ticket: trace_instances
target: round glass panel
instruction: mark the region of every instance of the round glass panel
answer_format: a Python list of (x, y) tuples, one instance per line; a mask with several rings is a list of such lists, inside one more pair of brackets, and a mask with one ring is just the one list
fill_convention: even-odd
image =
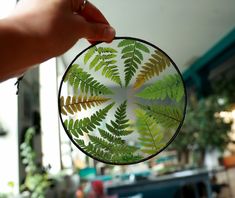
[(110, 43), (99, 43), (89, 47), (76, 56), (65, 72), (60, 85), (59, 94), (59, 105), (60, 119), (67, 134), (73, 143), (82, 151), (89, 156), (97, 160), (105, 163), (121, 165), (122, 164), (132, 164), (144, 161), (156, 155), (169, 145), (174, 139), (182, 125), (184, 119), (186, 107), (186, 93), (184, 83), (181, 75), (177, 67), (170, 57), (160, 49), (152, 44), (139, 39), (127, 37), (117, 37)]

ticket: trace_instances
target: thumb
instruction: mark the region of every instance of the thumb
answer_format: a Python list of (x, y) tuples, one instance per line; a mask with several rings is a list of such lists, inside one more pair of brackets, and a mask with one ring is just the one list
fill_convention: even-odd
[(81, 36), (87, 39), (88, 40), (92, 43), (99, 41), (111, 42), (114, 38), (116, 33), (115, 32), (114, 28), (106, 24), (98, 23), (94, 23), (88, 22), (86, 21), (81, 28), (80, 31)]

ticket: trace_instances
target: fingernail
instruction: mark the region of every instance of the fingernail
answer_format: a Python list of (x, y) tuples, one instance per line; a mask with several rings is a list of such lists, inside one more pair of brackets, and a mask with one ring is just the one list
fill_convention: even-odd
[(103, 36), (108, 39), (113, 39), (115, 36), (115, 29), (111, 27), (107, 27), (104, 29), (104, 33)]

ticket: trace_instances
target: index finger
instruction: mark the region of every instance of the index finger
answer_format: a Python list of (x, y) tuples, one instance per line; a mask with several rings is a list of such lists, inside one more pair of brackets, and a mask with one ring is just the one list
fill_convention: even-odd
[(93, 4), (88, 1), (87, 2), (83, 10), (78, 13), (85, 18), (88, 22), (101, 23), (105, 24), (109, 24), (109, 22), (107, 20), (98, 8), (96, 8)]
[[(107, 24), (109, 25), (109, 22), (107, 20), (98, 8), (96, 8), (93, 4), (88, 1), (85, 6), (83, 10), (80, 13), (80, 15), (84, 17), (87, 21), (91, 22)], [(88, 41), (92, 44), (94, 44), (98, 41), (94, 41), (90, 40)]]

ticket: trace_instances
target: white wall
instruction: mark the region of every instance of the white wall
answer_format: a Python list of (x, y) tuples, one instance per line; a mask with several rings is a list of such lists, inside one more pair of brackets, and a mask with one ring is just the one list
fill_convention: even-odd
[[(0, 137), (0, 160), (1, 158), (0, 165), (0, 192), (5, 192), (10, 190), (7, 185), (8, 181), (12, 181), (16, 184), (14, 185), (18, 187), (18, 134), (17, 136), (18, 129), (17, 114), (18, 116), (17, 106), (17, 102), (18, 102), (16, 94), (16, 88), (14, 85), (16, 79), (12, 79), (7, 81), (0, 84), (0, 121), (5, 129), (7, 130), (8, 134), (6, 137)], [(6, 17), (14, 8), (17, 0), (0, 0), (0, 19)], [(16, 187), (14, 191), (19, 191)]]
[(55, 174), (59, 172), (61, 168), (60, 161), (60, 141), (59, 128), (58, 105), (58, 94), (57, 81), (56, 60), (57, 59), (53, 58), (41, 64), (39, 68), (40, 74), (40, 105), (41, 119), (42, 141), (43, 163), (44, 166), (51, 165), (51, 169), (50, 172)]
[(7, 184), (9, 181), (13, 181), (17, 187), (18, 185), (18, 119), (17, 121), (18, 115), (17, 104), (18, 102), (16, 94), (16, 88), (14, 84), (16, 80), (12, 79), (0, 84), (0, 121), (5, 129), (8, 133), (8, 135), (4, 137), (0, 137), (0, 160), (1, 158), (0, 165), (0, 193), (8, 190)]

